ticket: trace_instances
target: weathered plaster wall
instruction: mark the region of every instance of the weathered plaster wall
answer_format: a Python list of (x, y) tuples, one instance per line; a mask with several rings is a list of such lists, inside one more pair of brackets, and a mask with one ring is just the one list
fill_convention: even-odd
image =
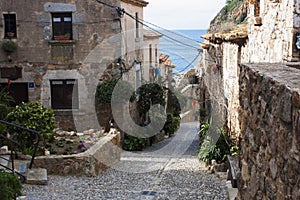
[(243, 200), (254, 199), (289, 199), (298, 200), (300, 197), (300, 116), (300, 70), (288, 67), (281, 64), (249, 64), (241, 66), (240, 83), (240, 95), (241, 109), (240, 116), (242, 133), (241, 131), (240, 152), (239, 156), (241, 173), (238, 181), (239, 193), (238, 197)]
[(207, 50), (203, 52), (203, 66), (205, 67), (202, 72), (202, 81), (204, 82), (203, 86), (205, 86), (201, 92), (208, 94), (205, 99), (209, 98), (211, 100), (205, 102), (205, 106), (207, 109), (207, 113), (211, 118), (212, 127), (220, 128), (227, 124), (227, 101), (224, 94), (224, 82), (223, 71), (224, 73), (223, 65), (223, 61), (222, 57), (223, 53), (222, 46), (217, 44), (215, 45), (211, 45)]
[[(123, 74), (124, 80), (125, 80), (131, 83), (133, 87), (135, 87), (136, 67), (136, 61), (138, 62), (143, 60), (143, 33), (142, 24), (138, 23), (139, 28), (138, 29), (138, 35), (137, 32), (136, 21), (126, 14), (125, 13), (122, 19), (121, 18), (122, 24), (122, 35), (124, 39), (122, 41), (123, 46), (122, 51), (122, 57), (124, 58), (126, 57), (125, 61), (127, 69), (131, 69), (131, 70)], [(143, 19), (143, 7), (136, 5), (131, 5), (127, 3), (121, 1), (121, 7), (125, 9), (125, 11), (131, 15), (132, 17), (136, 17), (136, 12), (138, 15), (138, 19)]]
[[(150, 75), (149, 71), (151, 67), (150, 68), (150, 63), (152, 63), (152, 67), (159, 67), (159, 37), (144, 37), (144, 41), (143, 48), (144, 54), (143, 52), (144, 59), (143, 66), (144, 64), (143, 71), (143, 77), (145, 82), (149, 82), (150, 80)], [(166, 69), (161, 68), (161, 74), (164, 79), (166, 79), (166, 72), (165, 74)], [(151, 45), (152, 55), (152, 59), (150, 62), (150, 50), (149, 45)], [(157, 49), (157, 58), (155, 55), (155, 49)]]
[(240, 133), (239, 119), (239, 67), (241, 51), (243, 47), (233, 43), (229, 42), (224, 42), (220, 44), (211, 44), (209, 48), (204, 51), (203, 55), (204, 69), (199, 73), (203, 76), (202, 80), (204, 83), (204, 88), (202, 88), (200, 93), (209, 93), (209, 96), (212, 110), (208, 113), (212, 116), (212, 120), (216, 123), (215, 125), (219, 127), (223, 127), (223, 125), (226, 125), (234, 137)]
[(225, 98), (227, 101), (227, 108), (228, 112), (227, 121), (227, 125), (229, 129), (232, 133), (237, 133), (237, 135), (240, 131), (238, 116), (239, 116), (238, 112), (239, 108), (239, 71), (240, 55), (241, 47), (239, 47), (239, 45), (232, 43), (227, 42), (222, 44), (223, 54), (222, 70), (223, 74), (224, 94)]
[[(294, 6), (297, 1), (291, 0), (284, 0), (280, 1), (261, 1), (260, 17), (254, 17), (254, 5), (249, 3), (248, 10), (248, 25), (249, 23), (248, 38), (249, 38), (247, 46), (243, 52), (242, 57), (242, 63), (252, 63), (267, 62), (274, 63), (286, 61), (299, 60), (299, 53), (295, 54), (293, 51), (294, 47), (294, 32), (300, 28), (300, 22), (298, 14), (294, 12), (295, 10)], [(257, 21), (261, 20), (262, 25), (258, 25)]]

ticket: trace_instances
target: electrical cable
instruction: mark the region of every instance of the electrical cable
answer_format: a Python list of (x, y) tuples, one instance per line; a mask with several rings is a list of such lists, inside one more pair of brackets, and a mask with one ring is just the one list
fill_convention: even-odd
[(125, 11), (123, 12), (131, 18), (135, 20), (144, 26), (152, 30), (153, 31), (165, 36), (165, 37), (170, 39), (178, 43), (191, 48), (195, 49), (199, 51), (200, 49), (188, 44), (182, 42), (167, 35), (166, 35), (151, 27), (146, 24), (145, 24), (138, 19), (133, 16), (129, 13)]
[(186, 67), (176, 73), (180, 73), (184, 71), (190, 67), (197, 59), (201, 54), (201, 52), (199, 52), (196, 56)]
[(154, 24), (150, 22), (143, 20), (145, 19), (139, 19), (143, 22), (146, 23), (158, 28), (170, 33), (171, 33), (184, 38), (190, 40), (194, 42), (201, 43), (201, 42), (186, 36), (182, 34), (180, 34), (177, 32), (169, 30)]
[[(166, 38), (163, 39), (167, 41), (168, 41), (174, 44), (181, 46), (185, 46), (188, 45), (182, 42), (181, 43), (175, 42), (172, 40), (166, 37), (167, 36), (163, 34)], [(199, 51), (200, 49), (196, 47), (193, 46), (195, 50)]]
[(200, 49), (188, 44), (186, 44), (182, 42), (167, 35), (160, 32), (155, 29), (144, 23), (140, 20), (137, 18), (133, 16), (129, 13), (119, 7), (115, 7), (99, 0), (94, 0), (97, 2), (112, 8), (114, 8), (118, 11), (119, 15), (123, 15), (124, 14), (128, 15), (128, 16), (142, 25), (146, 27), (147, 27), (155, 32), (156, 32), (178, 43), (183, 45), (197, 50), (198, 52), (197, 56), (183, 69), (178, 72), (179, 73), (183, 72), (184, 71), (190, 67), (196, 60), (200, 55), (201, 53), (201, 49)]

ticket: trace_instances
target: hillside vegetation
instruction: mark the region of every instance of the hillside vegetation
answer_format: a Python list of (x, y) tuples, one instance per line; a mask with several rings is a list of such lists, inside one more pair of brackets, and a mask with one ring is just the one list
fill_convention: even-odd
[(233, 29), (238, 24), (242, 23), (246, 21), (247, 14), (247, 10), (245, 5), (244, 4), (243, 0), (226, 0), (226, 4), (211, 22), (209, 28), (206, 32), (211, 33), (225, 31), (229, 31)]

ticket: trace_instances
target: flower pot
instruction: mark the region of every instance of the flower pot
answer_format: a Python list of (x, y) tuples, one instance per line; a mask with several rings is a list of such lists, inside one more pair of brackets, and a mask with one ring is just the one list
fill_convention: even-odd
[(13, 32), (7, 32), (7, 36), (10, 38), (14, 37), (15, 33)]
[(70, 36), (67, 36), (64, 35), (60, 36), (54, 36), (54, 40), (70, 40)]

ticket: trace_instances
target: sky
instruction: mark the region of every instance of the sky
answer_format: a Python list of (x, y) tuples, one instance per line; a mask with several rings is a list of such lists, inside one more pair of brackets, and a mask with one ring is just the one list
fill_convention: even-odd
[(150, 22), (163, 28), (172, 30), (187, 29), (207, 29), (209, 26), (211, 20), (213, 19), (226, 3), (226, 0), (145, 0), (150, 3), (144, 9), (144, 21)]

